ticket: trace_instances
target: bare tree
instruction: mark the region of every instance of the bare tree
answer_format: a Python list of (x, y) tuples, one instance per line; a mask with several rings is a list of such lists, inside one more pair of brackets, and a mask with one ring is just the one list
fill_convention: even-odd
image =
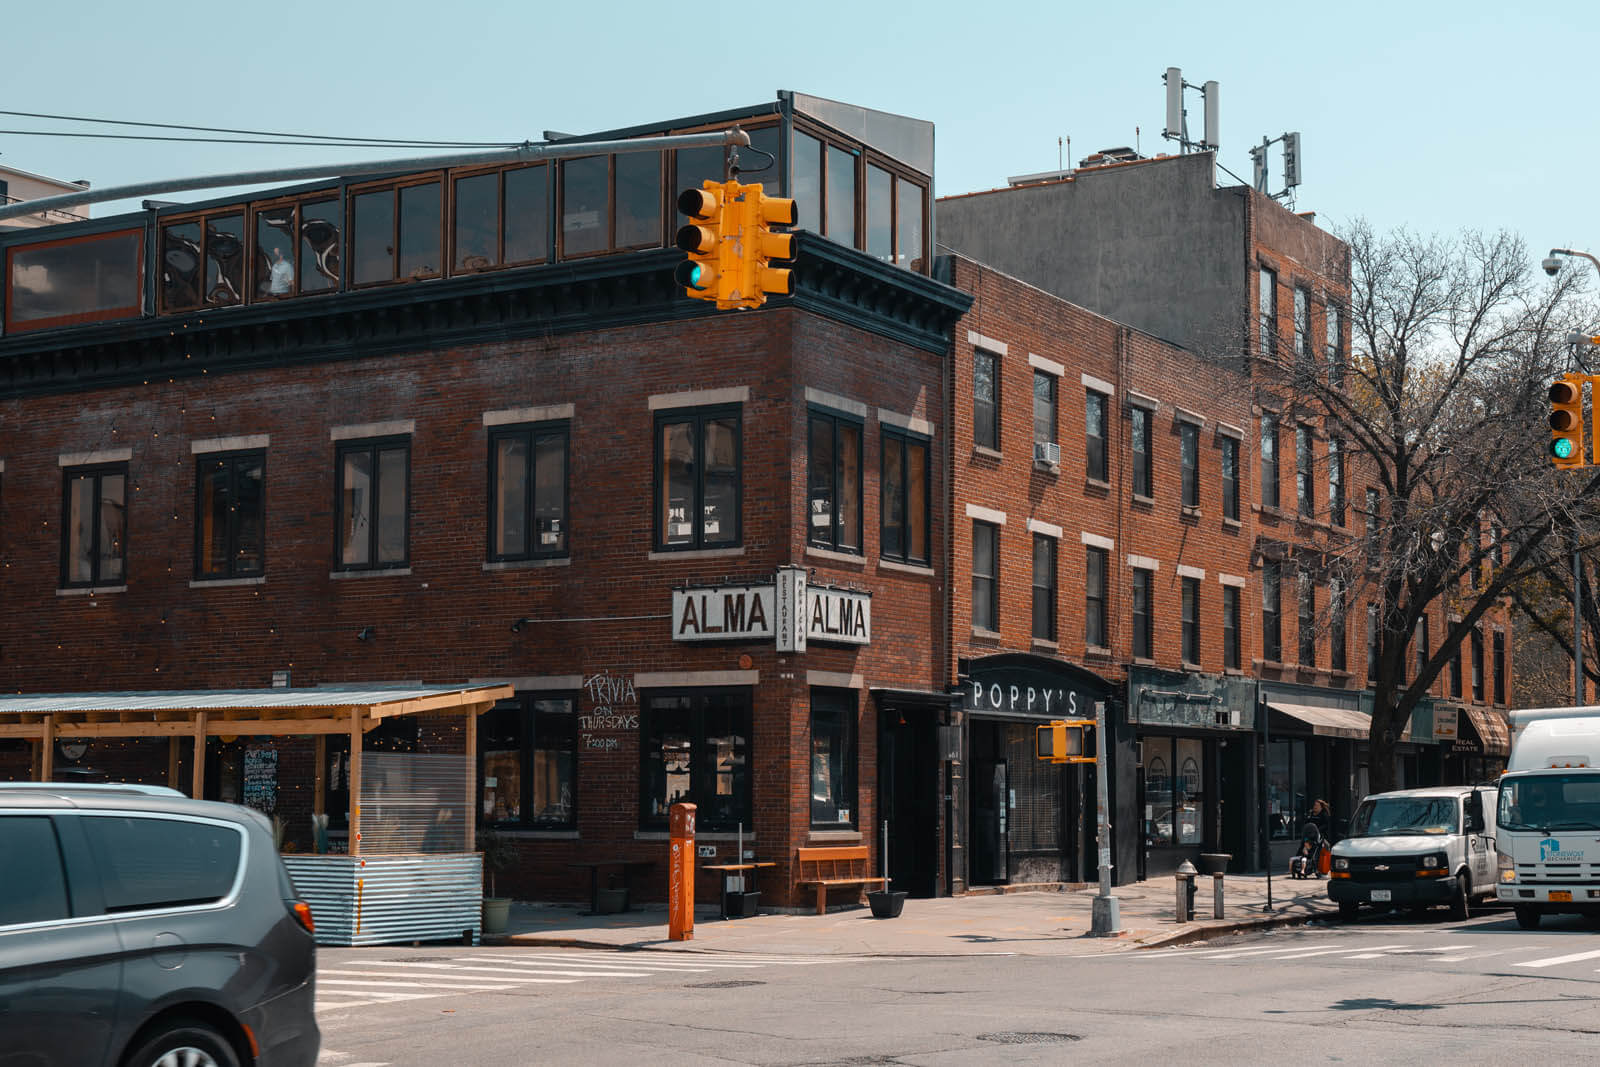
[[(1518, 582), (1549, 567), (1565, 548), (1565, 531), (1588, 527), (1582, 498), (1600, 479), (1560, 477), (1547, 459), (1546, 390), (1551, 377), (1566, 367), (1565, 335), (1577, 319), (1582, 283), (1575, 271), (1548, 284), (1533, 277), (1528, 249), (1514, 235), (1467, 232), (1453, 239), (1424, 238), (1402, 230), (1380, 236), (1360, 221), (1341, 232), (1351, 255), (1350, 364), (1344, 368), (1293, 350), (1258, 353), (1250, 357), (1259, 398), (1293, 420), (1318, 424), (1341, 443), (1342, 487), (1358, 483), (1376, 489), (1376, 514), (1359, 507), (1366, 531), (1354, 537), (1323, 523), (1307, 523), (1293, 551), (1302, 567), (1339, 584), (1344, 592), (1329, 612), (1340, 613), (1359, 598), (1378, 605), (1369, 775), (1374, 792), (1395, 787), (1395, 742), (1436, 679), (1486, 613), (1502, 611)], [(1406, 670), (1419, 620), (1440, 608), (1448, 625), (1413, 672)], [(1263, 554), (1281, 553), (1281, 546), (1263, 545)]]

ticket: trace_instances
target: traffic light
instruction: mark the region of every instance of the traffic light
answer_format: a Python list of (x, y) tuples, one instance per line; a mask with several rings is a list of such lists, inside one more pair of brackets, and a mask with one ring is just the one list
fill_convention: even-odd
[(1556, 380), (1549, 388), (1550, 411), (1548, 419), (1552, 434), (1550, 457), (1555, 467), (1567, 469), (1585, 466), (1583, 422), (1583, 391), (1584, 375), (1567, 374)]
[(724, 227), (727, 216), (724, 201), (724, 184), (707, 179), (700, 189), (685, 190), (678, 199), (678, 209), (692, 221), (678, 229), (676, 246), (688, 253), (687, 259), (676, 268), (675, 280), (686, 288), (687, 295), (698, 299), (718, 301), (721, 296), (721, 286), (728, 280), (724, 266)]
[(775, 268), (770, 265), (772, 260), (792, 260), (794, 239), (790, 234), (773, 232), (772, 226), (791, 226), (797, 223), (796, 203), (793, 199), (765, 196), (761, 183), (744, 186), (748, 238), (742, 248), (749, 281), (746, 291), (748, 302), (744, 306), (759, 306), (765, 302), (766, 294), (789, 295), (793, 290), (791, 270), (785, 268)]
[(1087, 754), (1087, 729), (1095, 725), (1094, 720), (1056, 720), (1036, 728), (1037, 746), (1037, 758), (1054, 764), (1095, 762), (1094, 757)]

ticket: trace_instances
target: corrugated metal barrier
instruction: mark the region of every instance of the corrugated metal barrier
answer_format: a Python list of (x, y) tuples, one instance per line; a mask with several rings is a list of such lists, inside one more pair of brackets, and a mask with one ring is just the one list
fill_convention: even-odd
[(297, 889), (312, 910), (317, 944), (340, 946), (370, 945), (419, 940), (460, 940), (469, 930), (471, 943), (477, 944), (481, 932), (482, 858), (480, 853), (436, 853), (351, 857), (347, 855), (285, 855), (283, 859)]

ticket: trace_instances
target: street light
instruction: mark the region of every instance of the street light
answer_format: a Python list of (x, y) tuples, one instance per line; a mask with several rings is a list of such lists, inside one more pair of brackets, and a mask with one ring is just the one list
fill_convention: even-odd
[[(1573, 550), (1572, 564), (1573, 584), (1573, 702), (1576, 707), (1584, 704), (1584, 688), (1581, 603), (1582, 599), (1582, 580), (1581, 556), (1575, 539)], [(1552, 248), (1547, 257), (1542, 260), (1541, 267), (1549, 275), (1553, 277), (1560, 271), (1564, 261), (1563, 257), (1579, 257), (1588, 260), (1600, 273), (1600, 259), (1585, 251), (1562, 248)], [(1569, 335), (1568, 342), (1573, 344), (1573, 337)], [(1580, 342), (1589, 339), (1579, 336)]]

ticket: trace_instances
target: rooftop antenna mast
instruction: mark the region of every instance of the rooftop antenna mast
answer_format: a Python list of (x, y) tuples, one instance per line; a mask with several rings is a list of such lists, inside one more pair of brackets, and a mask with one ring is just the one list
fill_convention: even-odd
[[(1217, 151), (1220, 147), (1219, 83), (1215, 79), (1199, 85), (1183, 81), (1180, 67), (1168, 67), (1163, 77), (1166, 89), (1166, 120), (1162, 135), (1165, 139), (1178, 141), (1182, 155), (1194, 151)], [(1187, 123), (1187, 110), (1183, 103), (1185, 89), (1200, 91), (1204, 106), (1204, 138), (1197, 141), (1190, 138)]]
[[(1256, 190), (1276, 200), (1285, 201), (1291, 209), (1294, 205), (1294, 191), (1301, 183), (1301, 136), (1299, 132), (1285, 132), (1275, 139), (1263, 136), (1261, 144), (1250, 149), (1253, 165), (1253, 183)], [(1269, 185), (1268, 157), (1270, 146), (1279, 143), (1283, 145), (1283, 163), (1284, 187), (1276, 192), (1271, 191)]]

